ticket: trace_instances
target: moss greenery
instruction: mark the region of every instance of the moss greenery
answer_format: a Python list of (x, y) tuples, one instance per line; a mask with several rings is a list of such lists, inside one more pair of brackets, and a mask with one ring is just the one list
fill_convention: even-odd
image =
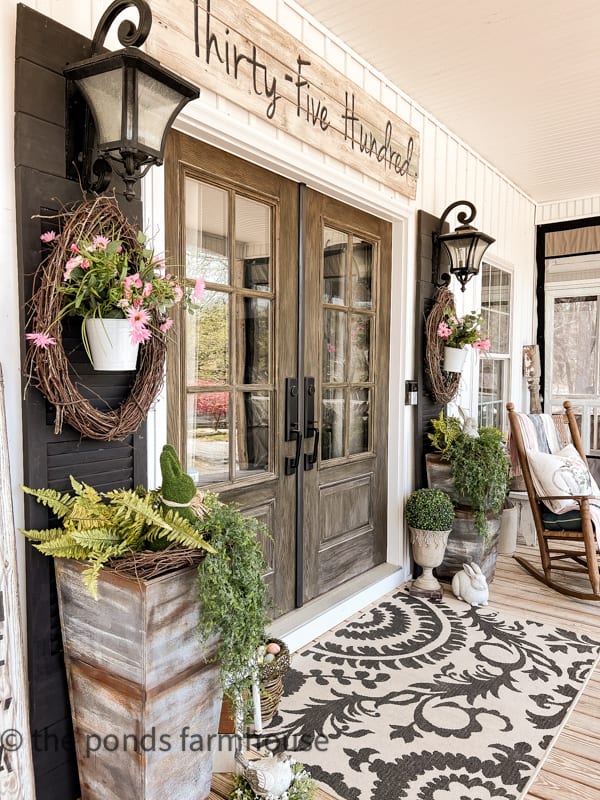
[(487, 525), (486, 514), (490, 511), (497, 514), (502, 510), (509, 487), (509, 463), (504, 435), (499, 429), (492, 427), (479, 427), (477, 437), (466, 434), (462, 429), (460, 421), (456, 418), (443, 416), (443, 411), (437, 420), (433, 421), (434, 432), (429, 434), (429, 438), (435, 448), (450, 464), (451, 472), (457, 492), (468, 497), (473, 511), (475, 528), (483, 537), (487, 537)]
[(453, 503), (447, 494), (439, 490), (424, 488), (413, 491), (406, 502), (405, 513), (408, 525), (413, 528), (436, 531), (446, 531), (451, 529), (455, 515)]

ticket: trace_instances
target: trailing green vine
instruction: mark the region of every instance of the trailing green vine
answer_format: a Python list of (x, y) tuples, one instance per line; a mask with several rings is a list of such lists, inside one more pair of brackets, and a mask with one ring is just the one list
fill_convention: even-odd
[(265, 526), (255, 518), (246, 516), (234, 505), (222, 503), (214, 494), (206, 493), (203, 500), (207, 512), (198, 527), (210, 542), (215, 552), (203, 560), (198, 569), (198, 595), (201, 605), (199, 632), (201, 639), (205, 641), (219, 634), (216, 657), (220, 661), (223, 686), (235, 705), (236, 693), (250, 686), (249, 668), (256, 660), (258, 647), (265, 643), (265, 628), (267, 624), (267, 587), (264, 580), (265, 566), (261, 538), (268, 535)]

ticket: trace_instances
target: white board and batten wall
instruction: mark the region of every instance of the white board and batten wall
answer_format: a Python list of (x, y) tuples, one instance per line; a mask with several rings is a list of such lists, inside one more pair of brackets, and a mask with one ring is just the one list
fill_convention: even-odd
[[(522, 382), (520, 360), (521, 345), (532, 342), (533, 330), (530, 311), (534, 306), (534, 283), (535, 207), (532, 200), (415, 103), (290, 0), (251, 0), (253, 5), (295, 39), (296, 53), (313, 53), (382, 106), (417, 132), (420, 150), (415, 200), (395, 190), (368, 168), (360, 170), (296, 137), (210, 88), (201, 87), (201, 97), (185, 109), (175, 125), (183, 131), (393, 222), (393, 263), (390, 374), (390, 450), (389, 477), (390, 563), (404, 563), (406, 545), (401, 539), (402, 501), (412, 482), (412, 410), (404, 405), (404, 380), (413, 378), (416, 216), (418, 208), (440, 216), (445, 207), (459, 198), (474, 202), (479, 212), (474, 224), (497, 239), (488, 254), (491, 261), (512, 270), (514, 296), (518, 312), (514, 318), (513, 340), (512, 395), (516, 403), (521, 401)], [(27, 5), (90, 38), (109, 1), (104, 0), (25, 0)], [(0, 165), (6, 178), (0, 189), (0, 201), (6, 213), (1, 221), (4, 246), (15, 255), (12, 110), (7, 107), (0, 121)], [(14, 33), (17, 0), (5, 0), (0, 11), (0, 29), (6, 46), (0, 51), (5, 98), (12, 98), (14, 65)], [(164, 231), (162, 170), (152, 169), (144, 187), (146, 226), (154, 235), (157, 248)], [(10, 437), (18, 451), (20, 439), (20, 384), (18, 358), (14, 357), (5, 373)], [(13, 353), (18, 354), (18, 320), (15, 276), (10, 276), (11, 294), (0, 293), (0, 315)], [(150, 422), (150, 477), (165, 434), (163, 401)], [(480, 287), (477, 278), (469, 284), (464, 295), (455, 288), (460, 313), (478, 308)], [(16, 524), (21, 523), (22, 501), (18, 487), (23, 474), (18, 455), (13, 465)], [(471, 405), (474, 397), (468, 387), (466, 405)], [(108, 46), (117, 47), (117, 41), (109, 37)], [(212, 0), (212, 9), (219, 9), (219, 0)]]

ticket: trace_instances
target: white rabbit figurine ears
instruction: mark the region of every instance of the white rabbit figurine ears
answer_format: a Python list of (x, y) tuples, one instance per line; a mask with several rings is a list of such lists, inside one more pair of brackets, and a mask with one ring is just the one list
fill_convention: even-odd
[(471, 564), (466, 564), (468, 563), (463, 564), (463, 569), (469, 576), (474, 578), (477, 575), (483, 575), (482, 571), (479, 565), (475, 562), (471, 562)]
[(479, 438), (478, 427), (478, 423), (476, 418), (469, 415), (467, 411), (461, 407), (458, 407), (459, 412), (463, 420), (463, 433), (472, 438)]

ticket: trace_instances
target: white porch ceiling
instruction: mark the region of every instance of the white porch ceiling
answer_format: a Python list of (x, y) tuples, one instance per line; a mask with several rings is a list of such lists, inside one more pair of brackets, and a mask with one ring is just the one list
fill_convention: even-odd
[(298, 0), (301, 6), (393, 83), (504, 174), (538, 203), (600, 195), (600, 0), (411, 0)]

